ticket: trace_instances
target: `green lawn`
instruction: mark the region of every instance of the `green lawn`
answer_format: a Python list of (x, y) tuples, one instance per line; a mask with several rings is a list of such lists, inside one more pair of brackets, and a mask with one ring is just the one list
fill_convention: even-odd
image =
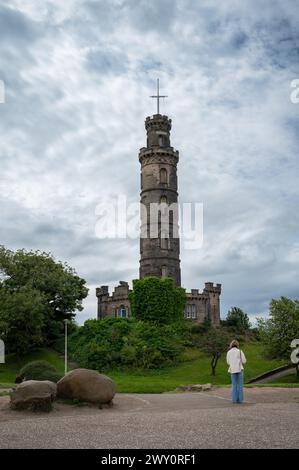
[[(195, 350), (188, 350), (185, 354), (186, 361), (174, 367), (158, 370), (135, 373), (131, 373), (111, 371), (106, 374), (115, 380), (119, 392), (153, 393), (157, 393), (174, 390), (177, 386), (185, 384), (207, 383), (211, 383), (215, 385), (224, 385), (230, 383), (230, 376), (227, 371), (227, 367), (224, 356), (219, 360), (215, 377), (211, 376), (210, 367), (210, 359), (200, 352)], [(283, 365), (286, 361), (265, 359), (262, 354), (262, 348), (260, 344), (256, 343), (248, 343), (243, 348), (247, 361), (245, 372), (245, 382), (254, 377), (267, 371)]]
[(7, 384), (11, 384), (15, 382), (15, 378), (21, 368), (27, 363), (34, 360), (44, 360), (49, 362), (55, 366), (58, 372), (64, 373), (64, 360), (55, 352), (51, 350), (45, 349), (38, 349), (18, 361), (14, 355), (6, 355), (6, 364), (0, 364), (0, 387)]
[[(225, 385), (230, 383), (230, 377), (227, 371), (227, 367), (224, 356), (219, 360), (215, 377), (211, 376), (210, 367), (210, 359), (200, 352), (193, 349), (189, 349), (184, 354), (184, 361), (176, 366), (159, 370), (135, 372), (128, 372), (110, 371), (104, 372), (116, 381), (118, 392), (153, 393), (157, 393), (174, 390), (179, 385), (201, 383), (211, 383), (215, 385)], [(6, 364), (0, 364), (0, 387), (6, 384), (14, 383), (15, 377), (22, 366), (30, 361), (43, 359), (53, 364), (59, 372), (64, 372), (64, 364), (63, 359), (56, 352), (49, 350), (43, 349), (33, 352), (18, 362), (17, 363), (14, 356), (10, 355), (6, 356)], [(245, 370), (245, 382), (262, 373), (284, 364), (284, 361), (278, 360), (269, 360), (264, 358), (262, 354), (262, 346), (258, 343), (247, 343), (243, 348), (247, 358), (247, 362)]]

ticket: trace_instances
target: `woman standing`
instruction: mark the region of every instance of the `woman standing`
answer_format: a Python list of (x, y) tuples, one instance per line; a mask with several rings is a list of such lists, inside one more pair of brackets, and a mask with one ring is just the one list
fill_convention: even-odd
[(243, 403), (243, 393), (244, 373), (244, 369), (243, 365), (247, 362), (244, 353), (240, 349), (238, 340), (233, 340), (230, 345), (230, 349), (227, 353), (227, 357), (226, 359), (229, 366), (228, 372), (231, 374), (232, 386), (232, 403)]

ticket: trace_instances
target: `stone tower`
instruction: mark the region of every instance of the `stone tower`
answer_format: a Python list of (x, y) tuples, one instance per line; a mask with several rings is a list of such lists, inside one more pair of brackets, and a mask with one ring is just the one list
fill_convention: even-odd
[[(140, 278), (149, 276), (173, 278), (177, 286), (181, 286), (180, 257), (180, 243), (178, 229), (178, 199), (177, 166), (179, 158), (179, 153), (171, 147), (170, 139), (171, 121), (167, 116), (159, 114), (159, 99), (166, 97), (159, 94), (159, 79), (157, 85), (157, 95), (151, 97), (157, 99), (157, 114), (146, 118), (145, 125), (147, 136), (147, 145), (139, 150), (139, 159), (141, 166), (141, 195), (140, 272)], [(199, 292), (199, 289), (191, 289), (191, 292), (186, 292), (187, 300), (185, 310), (185, 318), (200, 324), (209, 319), (214, 326), (220, 326), (220, 306), (221, 284), (206, 282), (203, 292)], [(116, 286), (113, 293), (109, 294), (108, 286), (104, 285), (96, 289), (96, 293), (98, 301), (98, 320), (107, 317), (131, 317), (130, 291), (128, 283), (121, 280), (119, 286)]]
[[(141, 204), (143, 208), (141, 215), (140, 258), (140, 279), (147, 276), (172, 277), (177, 286), (181, 286), (180, 261), (180, 244), (178, 232), (177, 209), (178, 196), (177, 173), (177, 165), (179, 158), (179, 153), (171, 147), (170, 139), (171, 121), (168, 117), (160, 114), (156, 114), (145, 119), (145, 126), (147, 134), (147, 146), (140, 149), (139, 158), (141, 165)], [(157, 217), (152, 215), (157, 209), (156, 204), (161, 204)]]

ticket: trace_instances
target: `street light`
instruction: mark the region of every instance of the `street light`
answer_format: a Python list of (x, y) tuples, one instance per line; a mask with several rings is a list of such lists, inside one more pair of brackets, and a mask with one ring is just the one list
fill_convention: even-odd
[(67, 328), (68, 320), (66, 319), (64, 319), (65, 327), (65, 369), (64, 373), (66, 376), (67, 372), (67, 346), (68, 348), (67, 339), (67, 332), (68, 334)]

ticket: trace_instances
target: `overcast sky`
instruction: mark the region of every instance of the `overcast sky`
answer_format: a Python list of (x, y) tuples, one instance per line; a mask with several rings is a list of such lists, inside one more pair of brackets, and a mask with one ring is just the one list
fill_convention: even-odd
[(138, 159), (139, 148), (145, 145), (144, 118), (155, 113), (155, 103), (149, 97), (155, 90), (156, 77), (160, 77), (161, 91), (170, 97), (161, 104), (161, 111), (173, 119), (172, 144), (180, 152), (178, 175), (180, 202), (202, 202), (204, 206), (204, 244), (199, 250), (181, 250), (182, 283), (187, 288), (202, 288), (206, 280), (223, 284), (221, 307), (223, 318), (230, 306), (240, 306), (254, 318), (267, 312), (269, 301), (282, 295), (298, 299), (299, 225), (298, 145), (299, 141), (299, 105), (291, 102), (291, 81), (299, 77), (299, 17), (297, 0), (227, 0), (223, 1), (169, 0), (12, 0), (0, 2), (0, 79), (5, 82), (6, 102), (0, 105), (1, 144), (0, 149), (0, 243), (12, 249), (22, 248), (49, 251), (58, 259), (69, 263), (87, 282), (90, 292), (83, 312), (76, 317), (80, 323), (96, 314), (95, 287), (102, 284), (115, 285), (120, 280), (129, 280), (138, 277), (139, 257), (138, 240), (98, 240), (95, 235), (95, 208), (104, 198), (113, 200), (118, 194), (127, 195), (129, 203), (139, 201), (140, 169)]

